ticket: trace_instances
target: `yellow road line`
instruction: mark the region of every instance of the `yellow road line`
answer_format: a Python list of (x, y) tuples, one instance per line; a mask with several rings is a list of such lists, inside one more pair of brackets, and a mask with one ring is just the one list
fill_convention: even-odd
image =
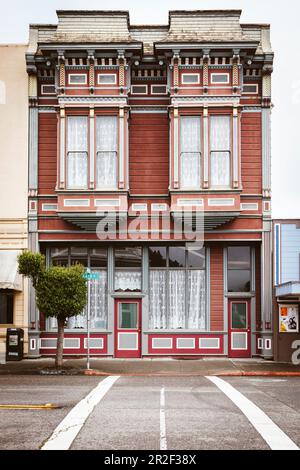
[(48, 409), (54, 409), (59, 408), (58, 406), (50, 403), (46, 404), (31, 404), (33, 405), (27, 404), (0, 404), (0, 410), (3, 409)]

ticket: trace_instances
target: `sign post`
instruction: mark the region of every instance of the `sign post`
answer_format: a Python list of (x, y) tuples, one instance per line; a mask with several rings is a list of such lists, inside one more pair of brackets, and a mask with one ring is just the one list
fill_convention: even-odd
[(83, 275), (83, 278), (87, 280), (87, 310), (87, 368), (89, 371), (90, 367), (90, 281), (93, 280), (99, 279), (99, 277), (100, 277), (98, 272), (91, 272), (90, 268), (86, 268), (86, 269)]

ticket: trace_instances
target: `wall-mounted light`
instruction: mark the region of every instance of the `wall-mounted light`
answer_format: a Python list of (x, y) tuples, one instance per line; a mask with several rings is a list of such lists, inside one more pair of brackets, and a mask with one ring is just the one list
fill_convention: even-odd
[(49, 60), (46, 61), (46, 66), (49, 67), (51, 66), (51, 61)]
[(160, 60), (159, 63), (160, 66), (163, 66), (164, 64), (163, 60)]
[(135, 66), (139, 66), (139, 62), (137, 59), (134, 63)]

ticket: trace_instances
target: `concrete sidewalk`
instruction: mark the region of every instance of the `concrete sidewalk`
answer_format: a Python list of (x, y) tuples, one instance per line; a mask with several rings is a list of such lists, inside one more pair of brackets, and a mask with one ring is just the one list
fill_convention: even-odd
[[(84, 374), (89, 375), (147, 375), (186, 376), (223, 375), (232, 376), (255, 375), (263, 375), (274, 376), (283, 375), (300, 376), (300, 365), (295, 365), (287, 363), (281, 363), (259, 359), (202, 358), (185, 359), (167, 358), (122, 359), (102, 358), (91, 358), (90, 363), (91, 371), (86, 371), (86, 359), (82, 358), (78, 359), (65, 359), (62, 373), (68, 375)], [(0, 365), (0, 375), (28, 375), (51, 374), (55, 373), (54, 362), (54, 358), (41, 358), (39, 359), (25, 359), (19, 362), (9, 362)]]

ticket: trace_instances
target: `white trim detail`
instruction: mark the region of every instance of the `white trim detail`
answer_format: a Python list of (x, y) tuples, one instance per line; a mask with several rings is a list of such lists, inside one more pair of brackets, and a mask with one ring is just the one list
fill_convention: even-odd
[[(258, 93), (258, 84), (256, 84), (244, 83), (243, 87), (242, 94), (253, 95), (257, 95)], [(246, 87), (255, 87), (255, 91), (244, 91), (245, 86)]]
[(90, 205), (90, 200), (88, 199), (64, 199), (64, 206), (67, 207), (89, 207)]
[[(230, 74), (228, 73), (211, 73), (211, 77), (210, 75), (211, 80), (211, 84), (230, 84)], [(226, 81), (220, 80), (215, 80), (216, 77), (220, 77), (222, 76), (226, 76)]]
[(258, 203), (241, 203), (240, 206), (240, 210), (243, 211), (257, 211), (258, 209)]
[(234, 206), (235, 202), (235, 199), (231, 198), (211, 198), (213, 199), (208, 199), (208, 206)]
[(30, 341), (30, 350), (35, 350), (37, 346), (37, 340), (35, 338), (31, 338)]
[(42, 211), (57, 211), (58, 205), (59, 204), (53, 203), (43, 203), (42, 206)]
[(271, 350), (272, 348), (272, 342), (271, 338), (266, 338), (265, 340), (264, 349), (267, 350)]
[[(163, 84), (153, 84), (155, 85), (151, 85), (151, 94), (154, 95), (167, 95), (168, 93), (167, 89), (167, 85)], [(159, 92), (155, 92), (154, 89), (159, 87), (163, 87), (165, 88), (165, 92), (163, 93)]]
[[(87, 73), (71, 73), (73, 74), (68, 74), (68, 84), (71, 85), (86, 85), (87, 83)], [(76, 76), (80, 76), (84, 77), (84, 82), (80, 82), (80, 83), (72, 81), (72, 77), (78, 77)]]
[[(139, 349), (138, 345), (139, 341), (138, 342), (139, 334), (138, 332), (118, 332), (118, 350), (121, 351), (135, 351)], [(120, 345), (120, 337), (121, 335), (129, 336), (134, 336), (136, 341), (136, 347), (129, 347), (131, 348), (126, 347), (121, 348)]]
[[(152, 338), (152, 349), (172, 349), (173, 347), (173, 338), (158, 337), (156, 338)], [(169, 345), (167, 346), (162, 346), (158, 343), (162, 341), (169, 341)]]
[(152, 203), (151, 206), (151, 211), (159, 212), (163, 212), (168, 210), (168, 205), (164, 203)]
[(196, 206), (203, 206), (204, 204), (204, 200), (202, 199), (184, 199), (182, 198), (177, 200), (177, 206), (184, 206), (182, 207), (189, 206), (187, 207)]
[(94, 204), (97, 207), (107, 206), (116, 207), (120, 207), (120, 199), (95, 199)]
[(257, 343), (257, 349), (262, 350), (263, 348), (263, 338), (258, 338)]
[[(220, 349), (220, 338), (212, 338), (207, 337), (203, 338), (199, 338), (199, 349)], [(214, 341), (216, 341), (217, 346), (213, 345), (209, 346), (203, 346), (203, 340), (206, 341), (210, 341), (212, 343)]]
[[(103, 338), (94, 337), (90, 337), (90, 345), (90, 349), (104, 349), (104, 342)], [(91, 342), (94, 341), (99, 341), (100, 345), (95, 347), (93, 346), (91, 346)], [(84, 349), (87, 349), (87, 338), (84, 338)]]
[[(246, 332), (231, 332), (230, 338), (231, 342), (231, 350), (235, 350), (240, 351), (249, 349), (248, 348), (248, 333)], [(233, 347), (233, 336), (236, 335), (242, 336), (241, 335), (245, 336), (246, 339), (245, 343), (245, 347)]]
[[(131, 85), (131, 94), (134, 95), (148, 95), (148, 85)], [(144, 89), (143, 93), (142, 91), (132, 91), (135, 89)]]
[[(176, 348), (179, 349), (195, 349), (195, 338), (187, 338), (181, 337), (183, 338), (176, 338)], [(186, 341), (187, 342), (192, 342), (192, 345), (188, 346), (179, 346), (179, 342), (181, 341), (182, 342)]]
[[(116, 85), (117, 83), (117, 74), (115, 73), (98, 73), (97, 76), (97, 84), (100, 85)], [(103, 81), (105, 82), (100, 82), (100, 78), (103, 77), (108, 77), (106, 76), (113, 77), (114, 77), (114, 81), (113, 82), (109, 82)]]
[(130, 208), (131, 211), (147, 211), (147, 204), (137, 203), (133, 203)]
[[(56, 91), (55, 84), (42, 84), (41, 87), (41, 94), (44, 95), (56, 95)], [(45, 91), (45, 87), (50, 87), (54, 88), (54, 92), (47, 92)]]
[[(187, 85), (193, 85), (200, 84), (200, 73), (182, 73), (181, 76), (181, 83)], [(186, 82), (185, 79), (185, 77), (196, 77), (196, 81), (190, 81)]]

